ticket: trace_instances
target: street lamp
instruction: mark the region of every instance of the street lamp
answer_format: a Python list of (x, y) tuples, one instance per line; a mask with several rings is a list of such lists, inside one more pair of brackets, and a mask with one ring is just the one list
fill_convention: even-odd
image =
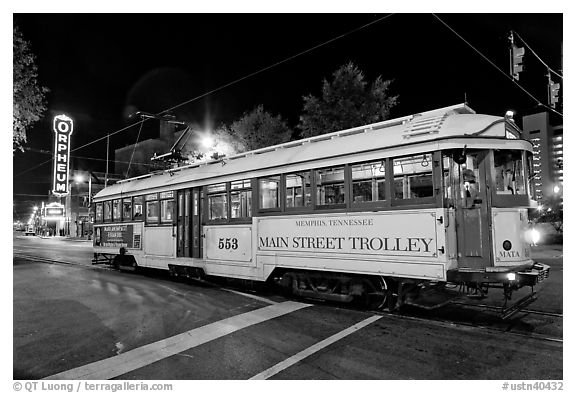
[[(92, 177), (90, 172), (88, 175), (88, 207), (90, 207), (91, 203), (91, 199)], [(81, 174), (76, 174), (74, 177), (74, 181), (78, 184), (83, 183), (85, 180), (84, 176)]]
[(206, 148), (210, 148), (213, 147), (214, 143), (214, 140), (210, 135), (206, 135), (202, 137), (201, 142), (202, 146)]

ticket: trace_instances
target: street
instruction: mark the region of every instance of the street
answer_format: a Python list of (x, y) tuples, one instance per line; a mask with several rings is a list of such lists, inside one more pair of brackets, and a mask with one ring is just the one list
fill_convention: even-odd
[[(104, 266), (91, 264), (92, 255), (91, 242), (52, 238), (26, 237), (20, 232), (14, 232), (13, 285), (13, 375), (14, 379), (84, 379), (157, 380), (252, 379), (434, 379), (563, 379), (563, 344), (562, 317), (520, 312), (507, 322), (500, 321), (496, 314), (486, 309), (452, 306), (435, 314), (413, 312), (391, 314), (351, 309), (331, 304), (312, 303), (302, 299), (287, 299), (270, 292), (254, 292), (211, 284), (173, 282), (164, 274), (119, 272)], [(562, 314), (562, 246), (541, 247), (534, 250), (534, 258), (551, 265), (550, 278), (541, 285), (540, 298), (529, 309)]]

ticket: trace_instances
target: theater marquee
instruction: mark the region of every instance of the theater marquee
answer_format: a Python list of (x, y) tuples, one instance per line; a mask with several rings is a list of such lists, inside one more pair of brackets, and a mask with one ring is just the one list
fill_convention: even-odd
[(66, 196), (69, 192), (69, 181), (70, 143), (70, 137), (73, 132), (73, 120), (65, 115), (59, 115), (54, 117), (53, 124), (53, 130), (55, 134), (54, 165), (53, 186), (52, 193), (57, 196)]

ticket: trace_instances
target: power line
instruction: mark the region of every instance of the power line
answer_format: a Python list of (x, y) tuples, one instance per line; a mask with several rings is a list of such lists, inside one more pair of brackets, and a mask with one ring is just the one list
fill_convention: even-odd
[[(358, 31), (388, 18), (395, 14), (389, 14), (347, 32), (329, 40), (293, 55), (275, 63), (237, 79), (223, 85), (200, 95), (157, 113), (155, 116), (160, 116), (170, 111), (190, 103), (231, 86), (240, 82), (270, 69), (312, 51)], [(122, 132), (134, 126), (149, 120), (149, 118), (144, 118), (142, 120), (113, 132), (104, 137), (102, 137), (71, 150), (73, 152), (98, 142), (118, 133)], [(45, 164), (52, 161), (52, 159), (44, 162), (34, 167), (30, 168), (15, 175), (14, 177), (20, 176)]]
[(516, 31), (512, 32), (522, 41), (523, 45), (527, 47), (532, 53), (548, 70), (562, 79), (564, 79), (562, 75), (555, 71), (544, 62), (536, 53), (526, 42)]
[(240, 78), (226, 84), (201, 95), (160, 112), (155, 116), (158, 116), (192, 102), (203, 97), (228, 87), (279, 65), (324, 46), (344, 37), (388, 18), (395, 14), (390, 14), (349, 31), (336, 37), (317, 45), (291, 56)]
[(141, 132), (143, 125), (143, 121), (140, 125), (140, 126), (137, 137), (136, 142), (133, 149), (127, 171), (126, 172), (125, 178), (127, 178), (129, 173), (132, 162), (136, 148), (138, 144)]
[(554, 112), (563, 117), (563, 114), (548, 106), (544, 104), (533, 95), (527, 90), (518, 83), (511, 77), (507, 73), (502, 70), (494, 63), (487, 57), (477, 49), (470, 43), (453, 29), (440, 18), (435, 14), (431, 14), (436, 18), (445, 26), (450, 30), (481, 56), (493, 66), (510, 80), (518, 87), (522, 90), (535, 101), (536, 101), (538, 105), (542, 106), (553, 112)]

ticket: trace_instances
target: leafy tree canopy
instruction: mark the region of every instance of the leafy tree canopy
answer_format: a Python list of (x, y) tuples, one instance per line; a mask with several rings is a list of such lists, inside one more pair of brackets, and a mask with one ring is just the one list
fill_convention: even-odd
[(33, 123), (39, 120), (46, 109), (45, 98), (45, 94), (49, 89), (39, 86), (38, 79), (38, 71), (35, 62), (35, 58), (31, 50), (30, 45), (24, 38), (17, 26), (14, 26), (13, 33), (13, 153), (17, 150), (23, 151), (23, 146), (26, 142), (26, 131)]
[[(183, 153), (187, 159), (186, 164), (202, 161), (206, 161), (234, 155), (242, 151), (246, 150), (242, 142), (230, 129), (228, 125), (221, 125), (210, 133), (209, 140), (212, 142), (207, 147), (204, 142), (197, 140), (193, 140), (186, 144), (183, 149)], [(200, 139), (208, 136), (200, 129), (195, 132), (201, 136)]]
[(364, 75), (354, 63), (350, 62), (341, 67), (333, 73), (333, 79), (329, 81), (324, 79), (322, 87), (322, 95), (320, 99), (310, 94), (303, 97), (304, 101), (303, 113), (300, 118), (300, 123), (298, 127), (301, 131), (303, 137), (309, 137), (346, 129), (385, 120), (389, 117), (390, 109), (398, 103), (398, 96), (389, 96), (388, 89), (392, 80), (383, 80), (379, 75), (371, 85), (366, 81)]
[(232, 123), (229, 130), (239, 139), (246, 150), (253, 150), (282, 143), (289, 141), (292, 134), (292, 131), (280, 115), (275, 116), (264, 110), (263, 106), (259, 105), (250, 112), (246, 113), (238, 120)]

